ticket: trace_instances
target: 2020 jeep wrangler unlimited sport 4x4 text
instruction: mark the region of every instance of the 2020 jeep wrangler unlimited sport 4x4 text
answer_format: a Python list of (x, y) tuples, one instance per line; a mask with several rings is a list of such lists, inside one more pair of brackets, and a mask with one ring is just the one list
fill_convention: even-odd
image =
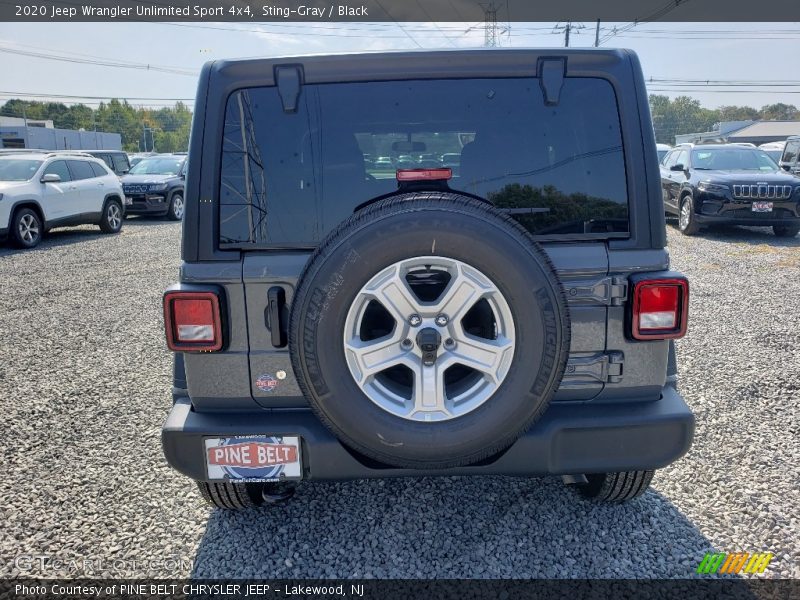
[(174, 351), (174, 405), (162, 431), (163, 448), (171, 466), (195, 480), (212, 505), (237, 509), (287, 497), (296, 481), (455, 474), (560, 475), (591, 497), (619, 502), (643, 494), (654, 472), (685, 454), (693, 437), (694, 417), (677, 391), (673, 340), (686, 333), (688, 281), (669, 269), (659, 170), (645, 87), (636, 55), (624, 50), (549, 50), (390, 53), (208, 63), (200, 76), (190, 148), (180, 281), (163, 295), (167, 345)]

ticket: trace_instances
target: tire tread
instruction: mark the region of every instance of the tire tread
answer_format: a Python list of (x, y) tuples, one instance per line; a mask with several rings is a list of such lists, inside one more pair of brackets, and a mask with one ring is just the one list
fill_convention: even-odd
[(220, 483), (206, 482), (196, 482), (201, 495), (207, 503), (214, 507), (229, 510), (242, 510), (256, 507), (259, 504), (253, 500), (247, 488), (247, 484), (241, 483), (234, 483), (224, 482)]
[(584, 496), (602, 502), (619, 503), (634, 499), (643, 495), (649, 486), (654, 475), (653, 469), (643, 471), (631, 471), (589, 475), (587, 484), (580, 485), (579, 489)]

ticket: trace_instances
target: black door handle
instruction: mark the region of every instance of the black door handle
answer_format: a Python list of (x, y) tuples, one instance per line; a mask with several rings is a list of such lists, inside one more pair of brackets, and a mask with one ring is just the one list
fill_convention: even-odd
[(287, 343), (286, 338), (286, 327), (284, 315), (285, 309), (285, 292), (283, 288), (279, 286), (273, 286), (268, 291), (268, 303), (265, 312), (266, 327), (271, 331), (271, 342), (273, 346), (278, 348), (285, 347)]

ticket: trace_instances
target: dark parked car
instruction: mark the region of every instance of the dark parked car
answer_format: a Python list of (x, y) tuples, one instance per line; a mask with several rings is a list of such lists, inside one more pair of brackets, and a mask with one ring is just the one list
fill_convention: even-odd
[(774, 161), (763, 151), (753, 147), (729, 144), (715, 145), (687, 145), (676, 146), (663, 161), (661, 167), (662, 192), (665, 210), (671, 214), (678, 215), (678, 230), (687, 235), (696, 234), (703, 225), (718, 224), (761, 226), (772, 226), (775, 235), (781, 237), (794, 237), (800, 230), (800, 180), (780, 170)]
[[(412, 52), (213, 62), (201, 71), (190, 149), (180, 282), (164, 293), (166, 343), (175, 353), (172, 408), (161, 435), (167, 461), (196, 482), (208, 502), (221, 508), (242, 508), (286, 498), (298, 481), (440, 475), (557, 475), (597, 500), (622, 501), (645, 493), (655, 470), (673, 462), (689, 450), (695, 419), (677, 389), (674, 340), (686, 332), (689, 288), (684, 276), (670, 270), (655, 145), (645, 86), (637, 56), (628, 50), (541, 49)], [(411, 147), (436, 149), (461, 168), (396, 168), (389, 178), (368, 175), (363, 155), (393, 146), (400, 137)]]
[(122, 180), (125, 202), (126, 214), (167, 216), (170, 220), (181, 220), (184, 213), (184, 193), (187, 155), (169, 155), (165, 154), (147, 157), (138, 162)]
[(124, 151), (106, 150), (83, 150), (87, 153), (100, 159), (116, 174), (121, 177), (130, 171), (131, 167), (128, 155)]

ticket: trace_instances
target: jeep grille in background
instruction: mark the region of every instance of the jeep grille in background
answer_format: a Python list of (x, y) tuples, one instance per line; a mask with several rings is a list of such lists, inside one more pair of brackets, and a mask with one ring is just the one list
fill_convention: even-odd
[(750, 185), (733, 185), (733, 194), (735, 198), (747, 199), (748, 198), (781, 199), (788, 199), (792, 196), (793, 187), (790, 185), (779, 185), (754, 184)]

